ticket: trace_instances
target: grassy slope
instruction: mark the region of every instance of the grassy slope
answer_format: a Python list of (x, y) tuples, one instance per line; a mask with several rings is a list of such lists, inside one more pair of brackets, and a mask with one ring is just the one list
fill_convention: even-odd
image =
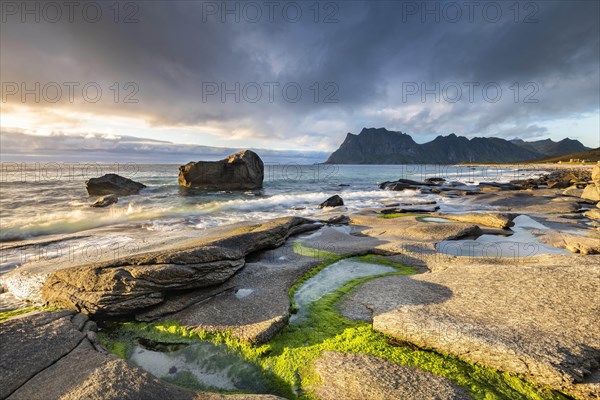
[(587, 151), (569, 154), (561, 156), (549, 158), (541, 160), (526, 162), (529, 163), (556, 163), (560, 161), (567, 162), (571, 159), (584, 159), (589, 160), (594, 163), (600, 160), (600, 148)]
[[(310, 389), (321, 382), (311, 366), (323, 351), (356, 352), (374, 355), (399, 364), (417, 367), (448, 378), (469, 390), (474, 399), (567, 399), (559, 393), (540, 388), (513, 375), (480, 366), (461, 360), (456, 357), (418, 348), (408, 343), (399, 343), (395, 340), (373, 330), (370, 324), (362, 321), (351, 321), (340, 315), (335, 304), (346, 294), (362, 283), (375, 277), (356, 279), (312, 304), (306, 320), (287, 326), (267, 344), (254, 346), (234, 338), (228, 333), (213, 333), (193, 330), (181, 326), (176, 322), (165, 322), (150, 324), (123, 323), (115, 331), (101, 335), (106, 346), (116, 354), (126, 359), (136, 337), (163, 343), (173, 343), (206, 341), (225, 345), (245, 359), (258, 365), (265, 371), (265, 377), (272, 382), (273, 392), (289, 398), (312, 398)], [(417, 273), (413, 269), (392, 262), (379, 256), (370, 255), (362, 257), (364, 261), (394, 266), (398, 271), (389, 275), (405, 275)], [(290, 291), (291, 298), (300, 284), (319, 271), (342, 257), (329, 252), (321, 264), (301, 278)], [(295, 249), (306, 251), (305, 247)]]

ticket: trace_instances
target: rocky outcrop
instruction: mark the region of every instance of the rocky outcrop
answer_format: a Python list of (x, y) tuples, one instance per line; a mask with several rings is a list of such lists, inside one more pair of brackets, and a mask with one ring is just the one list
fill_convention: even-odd
[(329, 207), (334, 207), (343, 206), (344, 204), (343, 200), (339, 195), (335, 195), (322, 202), (319, 206), (320, 208)]
[(257, 254), (249, 258), (244, 268), (226, 282), (216, 287), (198, 290), (169, 297), (164, 303), (137, 314), (135, 319), (143, 321), (164, 320), (171, 321), (175, 320), (185, 326), (216, 332), (228, 331), (236, 338), (253, 343), (263, 343), (269, 340), (287, 324), (290, 311), (290, 303), (289, 290), (299, 278), (324, 260), (311, 252), (307, 254), (294, 250), (294, 242), (289, 241), (283, 246)]
[[(417, 276), (389, 277), (372, 280), (350, 293), (340, 306), (345, 317), (363, 319), (367, 314), (372, 318), (374, 329), (419, 346), (455, 355), (466, 360), (504, 371), (517, 374), (536, 383), (559, 390), (578, 398), (596, 398), (600, 395), (600, 332), (597, 328), (600, 312), (600, 304), (594, 300), (600, 297), (600, 265), (595, 256), (547, 255), (516, 261), (511, 258), (491, 260), (460, 257), (453, 264), (451, 259), (438, 270)], [(437, 265), (445, 261), (441, 258), (437, 258)]]
[(142, 189), (146, 187), (144, 184), (136, 182), (130, 179), (114, 174), (107, 174), (97, 178), (92, 178), (85, 182), (87, 191), (90, 196), (101, 196), (113, 194), (123, 196), (138, 194)]
[(106, 207), (110, 205), (114, 204), (118, 202), (118, 198), (115, 194), (111, 194), (109, 195), (103, 196), (97, 199), (91, 206), (91, 207), (95, 207), (97, 208), (102, 207)]
[(253, 225), (242, 225), (231, 227), (207, 237), (187, 241), (160, 249), (115, 260), (66, 268), (53, 272), (45, 281), (41, 290), (42, 298), (48, 303), (80, 311), (88, 314), (123, 315), (162, 303), (169, 292), (213, 286), (222, 283), (228, 279), (245, 264), (245, 257), (252, 253), (281, 246), (290, 235), (314, 229), (319, 226), (304, 218), (290, 217), (277, 219)]
[(325, 352), (315, 363), (315, 370), (322, 380), (323, 384), (314, 389), (318, 400), (336, 400), (340, 399), (357, 400), (381, 400), (404, 399), (419, 400), (442, 399), (470, 399), (466, 391), (448, 380), (417, 368), (399, 365), (376, 357), (362, 354), (346, 354), (334, 352)]
[(88, 321), (86, 316), (68, 311), (44, 312), (16, 317), (0, 324), (0, 369), (1, 373), (0, 398), (14, 400), (42, 400), (51, 399), (74, 400), (87, 399), (106, 400), (139, 399), (157, 400), (168, 399), (195, 400), (243, 400), (275, 400), (281, 398), (264, 395), (225, 395), (201, 392), (196, 393), (162, 381), (149, 373), (131, 365), (125, 361), (107, 353), (98, 343), (95, 323)]
[(250, 190), (262, 188), (264, 176), (264, 164), (258, 155), (250, 150), (245, 150), (229, 156), (223, 160), (211, 162), (207, 161), (191, 162), (185, 165), (179, 167), (179, 174), (178, 181), (180, 186), (191, 188), (210, 190)]

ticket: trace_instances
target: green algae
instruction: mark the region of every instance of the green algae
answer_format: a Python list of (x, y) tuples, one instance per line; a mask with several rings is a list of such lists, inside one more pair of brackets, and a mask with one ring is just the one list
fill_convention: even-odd
[[(335, 307), (343, 296), (366, 281), (384, 276), (416, 274), (415, 270), (380, 256), (369, 255), (358, 258), (365, 262), (376, 263), (394, 267), (397, 272), (356, 279), (309, 305), (307, 317), (298, 323), (289, 324), (268, 343), (260, 345), (253, 345), (235, 338), (228, 332), (210, 332), (184, 327), (173, 321), (148, 324), (128, 323), (120, 324), (112, 334), (115, 339), (112, 343), (109, 336), (102, 335), (105, 346), (126, 359), (135, 338), (142, 338), (163, 343), (192, 343), (203, 341), (225, 345), (244, 359), (261, 367), (267, 379), (271, 380), (274, 393), (289, 398), (314, 399), (312, 389), (321, 383), (313, 367), (314, 361), (325, 351), (369, 354), (403, 365), (419, 368), (447, 378), (467, 389), (473, 398), (489, 400), (512, 399), (556, 400), (569, 398), (557, 392), (537, 386), (512, 374), (502, 372), (471, 363), (455, 357), (419, 348), (409, 343), (403, 343), (381, 333), (374, 331), (369, 323), (362, 321), (351, 321), (341, 315)], [(300, 278), (290, 290), (290, 297), (293, 301), (295, 291), (307, 280), (329, 265), (346, 257), (331, 253), (318, 253), (324, 261)], [(306, 252), (308, 247), (296, 244), (293, 249)]]

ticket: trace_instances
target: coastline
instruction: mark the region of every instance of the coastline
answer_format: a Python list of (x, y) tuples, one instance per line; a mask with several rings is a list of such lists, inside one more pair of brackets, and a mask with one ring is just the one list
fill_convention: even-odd
[[(67, 359), (55, 368), (81, 369), (79, 353), (85, 354), (95, 368), (106, 372), (117, 367), (141, 379), (148, 396), (159, 391), (176, 391), (183, 399), (193, 395), (188, 384), (181, 390), (147, 362), (135, 357), (141, 339), (165, 343), (184, 341), (191, 348), (209, 343), (230, 349), (260, 370), (270, 393), (292, 398), (296, 386), (312, 394), (334, 387), (312, 385), (326, 376), (332, 386), (336, 378), (327, 372), (347, 351), (364, 353), (349, 364), (369, 368), (390, 368), (391, 377), (407, 374), (444, 386), (448, 399), (487, 394), (560, 399), (562, 392), (582, 399), (600, 392), (600, 382), (589, 381), (597, 367), (581, 375), (577, 365), (594, 365), (598, 351), (578, 352), (578, 347), (600, 348), (600, 335), (593, 328), (599, 305), (588, 302), (600, 288), (594, 277), (599, 274), (600, 240), (595, 202), (562, 193), (567, 189), (548, 189), (548, 179), (576, 179), (595, 185), (584, 167), (580, 176), (570, 178), (563, 167), (544, 177), (530, 179), (532, 188), (506, 183), (480, 183), (478, 191), (448, 183), (402, 182), (411, 196), (375, 206), (351, 210), (345, 206), (329, 208), (310, 218), (288, 217), (265, 221), (250, 221), (187, 232), (183, 241), (181, 232), (146, 237), (128, 253), (109, 253), (86, 259), (64, 255), (52, 258), (53, 269), (48, 269), (49, 259), (39, 259), (0, 276), (5, 291), (0, 298), (28, 298), (36, 307), (45, 304), (74, 311), (31, 310), (29, 303), (1, 301), (30, 313), (18, 316), (14, 309), (0, 325), (0, 335), (11, 344), (10, 333), (18, 323), (44, 337), (48, 320), (76, 326), (72, 335), (85, 337), (85, 349), (71, 345)], [(489, 381), (497, 380), (495, 388), (436, 365), (447, 356), (456, 357), (455, 370), (463, 372), (469, 362), (479, 366)], [(374, 273), (339, 284), (332, 268), (347, 262), (349, 267), (370, 266)], [(294, 297), (318, 282), (330, 282), (331, 292), (309, 307)], [(32, 393), (36, 379), (47, 379), (34, 356), (31, 368), (37, 378), (13, 375), (20, 386), (12, 395)], [(365, 345), (354, 348), (344, 338), (348, 328), (360, 339), (380, 346), (380, 351)], [(273, 346), (295, 356), (279, 358), (262, 353), (262, 346)], [(318, 341), (298, 346), (298, 338), (324, 336), (330, 344), (324, 347)], [(67, 384), (60, 380), (52, 390), (61, 391), (87, 379), (84, 375)], [(438, 209), (449, 199), (462, 204), (462, 210)], [(282, 363), (300, 378), (291, 378), (287, 371), (269, 368), (274, 362)], [(397, 350), (389, 340), (410, 343), (410, 350)], [(346, 373), (354, 380), (368, 379), (350, 368)], [(518, 360), (524, 359), (535, 368), (520, 369)], [(161, 358), (160, 347), (142, 347)], [(515, 375), (516, 382), (505, 382), (504, 371)], [(375, 379), (362, 384), (377, 387), (386, 383)], [(530, 320), (514, 325), (514, 319), (527, 314)], [(418, 369), (394, 370), (407, 362)], [(539, 335), (553, 342), (539, 347)], [(35, 338), (28, 346), (35, 350), (42, 342)], [(11, 348), (15, 357), (23, 357), (20, 347)], [(115, 319), (138, 325), (112, 325)], [(318, 377), (304, 370), (312, 365), (316, 368)], [(568, 359), (568, 363), (556, 365), (553, 359)], [(331, 333), (324, 327), (327, 322), (336, 328)], [(158, 373), (161, 381), (141, 370)], [(296, 313), (309, 320), (295, 322)], [(116, 360), (111, 351), (129, 361)], [(176, 364), (186, 372), (188, 364)], [(397, 390), (409, 390), (404, 382)], [(393, 273), (381, 268), (397, 268)], [(575, 294), (571, 287), (583, 288)]]

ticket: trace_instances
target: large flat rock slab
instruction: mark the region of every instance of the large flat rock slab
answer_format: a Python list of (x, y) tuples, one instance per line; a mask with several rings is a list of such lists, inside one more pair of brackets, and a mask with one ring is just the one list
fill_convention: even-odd
[(65, 311), (63, 312), (37, 313), (33, 315), (16, 318), (0, 323), (0, 374), (2, 382), (0, 386), (0, 398), (5, 398), (15, 391), (31, 378), (73, 350), (86, 336), (74, 326), (71, 321), (74, 316), (73, 312)]
[(312, 221), (302, 218), (291, 217), (275, 219), (265, 222), (222, 228), (207, 236), (199, 239), (183, 240), (175, 245), (171, 244), (150, 251), (109, 261), (56, 270), (44, 280), (41, 292), (42, 297), (46, 302), (90, 314), (98, 314), (112, 316), (123, 315), (163, 303), (167, 293), (217, 285), (223, 283), (245, 265), (245, 256), (256, 252), (281, 246), (290, 235), (300, 233), (318, 227)]
[(315, 369), (323, 383), (314, 390), (319, 400), (336, 400), (340, 399), (357, 400), (387, 400), (404, 399), (419, 400), (442, 399), (448, 400), (469, 399), (467, 392), (448, 380), (417, 368), (403, 366), (372, 356), (361, 354), (345, 354), (334, 352), (325, 352), (315, 363)]
[(511, 259), (490, 260), (462, 258), (462, 262), (448, 263), (443, 269), (421, 275), (386, 277), (367, 282), (349, 295), (340, 305), (343, 314), (350, 318), (361, 319), (372, 319), (374, 329), (422, 347), (456, 355), (464, 359), (504, 371), (518, 374), (530, 380), (581, 398), (600, 397), (600, 384), (598, 370), (600, 365), (600, 260), (597, 256), (547, 255), (534, 257), (527, 263), (516, 263)]

